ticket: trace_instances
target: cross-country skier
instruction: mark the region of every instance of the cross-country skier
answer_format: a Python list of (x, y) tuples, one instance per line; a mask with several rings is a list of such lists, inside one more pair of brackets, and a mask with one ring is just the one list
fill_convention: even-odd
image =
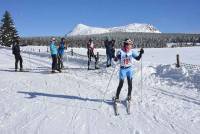
[(23, 60), (21, 56), (20, 51), (19, 41), (17, 39), (16, 42), (13, 44), (12, 49), (12, 53), (14, 54), (15, 58), (15, 71), (17, 71), (18, 67), (18, 63), (20, 60), (20, 71), (23, 71)]
[(89, 71), (90, 67), (91, 58), (94, 57), (95, 61), (95, 69), (99, 69), (98, 64), (97, 66), (98, 61), (98, 57), (94, 54), (94, 44), (92, 39), (89, 39), (89, 42), (87, 44), (87, 48), (88, 62), (88, 69)]
[(87, 54), (92, 56), (93, 58), (94, 54), (94, 44), (92, 39), (89, 39), (89, 42), (87, 44), (87, 50), (88, 48)]
[(58, 55), (56, 44), (55, 43), (56, 39), (53, 37), (51, 40), (50, 48), (52, 60), (52, 73), (55, 73), (55, 70), (58, 70), (60, 73), (60, 71), (57, 66), (57, 53)]
[(63, 63), (63, 58), (65, 46), (65, 38), (61, 38), (61, 41), (58, 48), (58, 67), (60, 70), (64, 68)]
[(125, 39), (123, 43), (123, 48), (117, 52), (117, 54), (115, 58), (115, 61), (118, 61), (119, 59), (120, 63), (119, 79), (119, 84), (117, 90), (115, 98), (114, 96), (114, 101), (119, 101), (119, 95), (122, 88), (123, 86), (124, 80), (127, 76), (128, 86), (128, 91), (127, 100), (129, 101), (131, 100), (132, 84), (132, 76), (134, 72), (134, 70), (132, 66), (133, 60), (133, 59), (140, 60), (141, 57), (144, 52), (144, 51), (141, 47), (139, 54), (132, 49), (133, 41), (130, 39)]

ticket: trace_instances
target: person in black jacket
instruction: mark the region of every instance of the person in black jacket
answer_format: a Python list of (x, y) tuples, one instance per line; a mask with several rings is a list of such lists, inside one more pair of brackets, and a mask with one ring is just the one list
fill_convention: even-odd
[(115, 58), (115, 40), (113, 38), (111, 42), (112, 50), (111, 48), (112, 58)]
[(23, 71), (23, 62), (22, 58), (20, 54), (20, 50), (19, 41), (18, 40), (13, 44), (12, 51), (15, 57), (15, 71), (17, 71), (18, 67), (18, 63), (20, 60), (20, 71)]
[(107, 38), (104, 42), (104, 45), (106, 49), (106, 53), (107, 59), (106, 66), (109, 67), (111, 66), (112, 54), (112, 41), (108, 41), (108, 40)]

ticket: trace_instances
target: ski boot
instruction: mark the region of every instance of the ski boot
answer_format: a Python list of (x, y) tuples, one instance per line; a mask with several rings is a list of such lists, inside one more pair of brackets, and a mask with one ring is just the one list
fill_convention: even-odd
[(101, 69), (97, 66), (95, 66), (95, 69)]
[(131, 96), (127, 96), (127, 101), (131, 101)]
[(61, 69), (56, 70), (60, 73), (62, 72)]
[(119, 97), (113, 97), (113, 100), (116, 104), (116, 102), (120, 102)]
[(51, 73), (56, 73), (55, 70), (52, 70)]
[(112, 64), (108, 64), (107, 67), (110, 67), (111, 65)]

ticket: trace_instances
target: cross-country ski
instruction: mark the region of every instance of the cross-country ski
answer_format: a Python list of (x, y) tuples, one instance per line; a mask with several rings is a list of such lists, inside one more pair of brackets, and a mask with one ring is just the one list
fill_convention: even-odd
[(130, 100), (126, 100), (126, 104), (127, 114), (131, 114), (130, 107), (131, 109), (131, 101)]

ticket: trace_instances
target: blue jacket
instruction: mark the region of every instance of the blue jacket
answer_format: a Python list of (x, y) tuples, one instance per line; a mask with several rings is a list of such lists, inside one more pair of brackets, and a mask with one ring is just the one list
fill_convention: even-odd
[(51, 43), (50, 46), (51, 55), (57, 55), (57, 48), (55, 44), (56, 43)]
[(61, 42), (61, 43), (58, 49), (58, 53), (59, 55), (63, 55), (64, 54), (64, 50), (65, 48), (64, 43)]

